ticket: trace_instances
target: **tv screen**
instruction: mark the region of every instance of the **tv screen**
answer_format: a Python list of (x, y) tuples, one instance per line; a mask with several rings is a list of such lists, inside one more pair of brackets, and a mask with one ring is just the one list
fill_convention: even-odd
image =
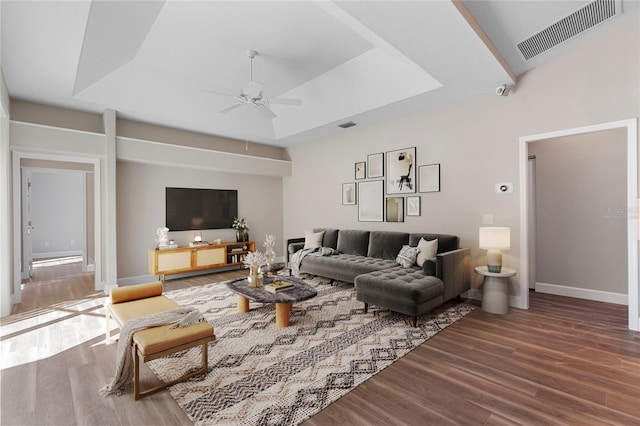
[(237, 190), (202, 189), (188, 188), (178, 188), (166, 187), (166, 226), (171, 231), (197, 230), (231, 228), (234, 219), (237, 215)]

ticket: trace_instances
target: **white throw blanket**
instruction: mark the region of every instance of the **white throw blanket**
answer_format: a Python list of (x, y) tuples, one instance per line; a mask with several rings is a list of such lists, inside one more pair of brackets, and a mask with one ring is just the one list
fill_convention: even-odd
[(338, 252), (332, 248), (328, 247), (318, 247), (316, 248), (306, 249), (302, 249), (292, 254), (290, 259), (290, 263), (292, 274), (296, 277), (300, 276), (299, 268), (302, 261), (307, 255), (312, 254), (318, 256), (327, 256), (332, 255)]
[(127, 322), (122, 328), (118, 344), (116, 356), (116, 372), (110, 383), (104, 386), (99, 392), (101, 396), (105, 397), (113, 395), (120, 395), (122, 391), (129, 385), (133, 377), (133, 356), (131, 348), (134, 333), (152, 327), (171, 325), (171, 328), (186, 327), (204, 321), (204, 317), (202, 313), (196, 309), (191, 307), (180, 307), (175, 309), (148, 315), (133, 319)]

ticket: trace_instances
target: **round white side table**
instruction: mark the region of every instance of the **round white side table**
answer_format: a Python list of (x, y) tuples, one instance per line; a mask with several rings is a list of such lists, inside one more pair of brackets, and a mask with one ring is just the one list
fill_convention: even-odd
[(483, 288), (482, 309), (486, 312), (497, 314), (507, 314), (509, 309), (508, 290), (508, 278), (516, 275), (516, 270), (503, 267), (499, 273), (489, 272), (486, 266), (479, 266), (474, 268), (475, 272), (484, 277), (483, 284)]

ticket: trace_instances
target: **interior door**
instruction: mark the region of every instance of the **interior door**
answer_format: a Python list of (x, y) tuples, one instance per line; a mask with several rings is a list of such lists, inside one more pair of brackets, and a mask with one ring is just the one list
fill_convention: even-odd
[(32, 277), (33, 273), (32, 244), (32, 233), (35, 228), (33, 226), (31, 210), (31, 171), (23, 167), (22, 172), (22, 243), (23, 250), (22, 259), (23, 264), (22, 273), (22, 278), (25, 279)]

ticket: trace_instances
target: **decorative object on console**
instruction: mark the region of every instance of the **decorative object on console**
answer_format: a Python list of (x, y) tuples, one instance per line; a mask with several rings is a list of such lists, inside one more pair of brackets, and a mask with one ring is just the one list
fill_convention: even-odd
[(166, 246), (169, 245), (169, 238), (168, 236), (169, 228), (164, 227), (161, 227), (157, 228), (156, 232), (158, 239), (158, 247), (161, 248)]
[(262, 284), (262, 278), (259, 274), (259, 270), (260, 266), (266, 263), (266, 257), (262, 252), (256, 251), (254, 252), (250, 252), (245, 255), (243, 262), (245, 267), (249, 269), (249, 276), (246, 278), (249, 283), (249, 287), (260, 287)]
[(367, 177), (370, 178), (384, 177), (384, 153), (377, 153), (368, 155), (367, 160)]
[(356, 205), (356, 183), (343, 183), (342, 186), (342, 205)]
[(369, 221), (374, 222), (383, 222), (383, 210), (384, 206), (383, 193), (383, 180), (377, 180), (375, 181), (359, 182), (358, 185), (357, 197), (358, 201), (358, 220), (365, 222)]
[(496, 273), (500, 273), (502, 268), (502, 255), (501, 250), (506, 250), (510, 249), (510, 228), (506, 227), (479, 227), (479, 248), (487, 250), (487, 268), (489, 272)]
[(386, 199), (386, 222), (404, 222), (404, 197), (391, 197)]
[(236, 241), (238, 242), (249, 241), (249, 234), (248, 236), (249, 227), (244, 217), (235, 217), (232, 224), (232, 228), (236, 231)]
[(431, 164), (429, 165), (424, 165), (419, 167), (419, 192), (440, 192), (440, 164)]
[(359, 162), (355, 163), (355, 178), (356, 180), (363, 179), (366, 177), (366, 163), (364, 162)]
[(406, 215), (409, 216), (420, 216), (420, 197), (418, 196), (407, 196), (406, 199)]
[(273, 261), (275, 257), (275, 252), (274, 248), (276, 239), (274, 235), (268, 234), (265, 239), (263, 246), (265, 247), (265, 253), (267, 269), (271, 269), (273, 265)]
[(386, 182), (387, 182), (386, 193), (391, 194), (413, 193), (416, 192), (415, 184), (416, 178), (415, 166), (416, 156), (416, 148), (412, 147), (393, 151), (386, 152), (387, 175)]

